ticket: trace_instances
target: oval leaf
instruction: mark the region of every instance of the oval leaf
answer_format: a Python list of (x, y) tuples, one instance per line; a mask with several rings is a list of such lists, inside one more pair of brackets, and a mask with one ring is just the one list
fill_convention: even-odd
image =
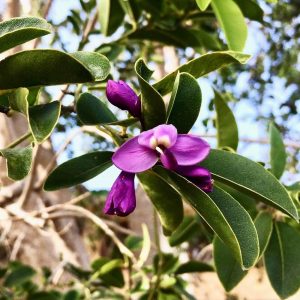
[(138, 76), (138, 78), (141, 90), (142, 109), (143, 121), (143, 126), (145, 130), (150, 129), (158, 125), (165, 123), (166, 119), (166, 110), (164, 102), (161, 95), (146, 81), (149, 79), (152, 73), (147, 67), (142, 59), (139, 59), (135, 65), (135, 71)]
[(199, 7), (202, 11), (205, 11), (211, 2), (211, 0), (196, 0), (196, 2)]
[(263, 21), (263, 17), (264, 13), (262, 9), (255, 1), (251, 0), (246, 0), (248, 1), (242, 0), (234, 0), (241, 10), (244, 16), (249, 19), (252, 20), (257, 21), (262, 23)]
[(279, 222), (274, 224), (274, 229), (268, 246), (265, 253), (264, 257), (266, 270), (271, 284), (278, 295), (283, 299), (287, 298), (296, 292), (300, 286), (300, 234), (298, 230), (284, 223)]
[(110, 68), (109, 62), (106, 57), (98, 53), (78, 52), (71, 54), (67, 54), (63, 52), (55, 50), (30, 50), (17, 53), (0, 61), (0, 89), (11, 89), (21, 87), (56, 85), (70, 83), (80, 83), (103, 80), (108, 76)]
[(253, 223), (248, 213), (244, 210), (242, 206), (227, 193), (216, 187), (214, 187), (214, 191), (208, 195), (194, 185), (183, 177), (173, 172), (160, 167), (155, 167), (155, 171), (168, 180), (172, 185), (182, 196), (199, 214), (215, 232), (234, 253), (235, 256), (239, 261), (243, 268), (249, 268), (254, 265), (257, 259), (259, 250), (258, 247), (258, 237)]
[(216, 120), (217, 134), (218, 146), (219, 148), (224, 147), (230, 147), (234, 150), (236, 150), (238, 146), (238, 129), (236, 121), (234, 116), (231, 110), (228, 106), (226, 102), (219, 93), (215, 90), (215, 96), (214, 101), (216, 112)]
[(45, 190), (50, 191), (73, 186), (84, 182), (96, 176), (104, 171), (112, 165), (111, 159), (113, 152), (104, 151), (102, 152), (93, 152), (77, 157), (66, 162), (60, 165), (55, 169), (51, 173), (48, 177), (45, 183), (44, 188)]
[(76, 103), (76, 109), (78, 116), (80, 120), (83, 124), (92, 125), (105, 124), (118, 121), (113, 113), (109, 109), (102, 101), (93, 95), (89, 93), (82, 93), (79, 97)]
[(212, 7), (214, 11), (222, 29), (224, 31), (227, 42), (230, 49), (236, 51), (243, 51), (247, 37), (247, 26), (243, 15), (238, 5), (232, 0), (212, 0)]
[(20, 17), (18, 18), (13, 18), (9, 20), (0, 23), (0, 53), (31, 40), (51, 33), (51, 25), (45, 20), (40, 18), (32, 17)]
[(189, 262), (182, 264), (176, 269), (175, 274), (193, 273), (198, 272), (196, 273), (203, 272), (210, 272), (214, 271), (214, 268), (210, 265), (202, 262), (194, 261), (189, 261)]
[(269, 128), (270, 142), (270, 156), (271, 170), (275, 177), (279, 179), (282, 175), (284, 171), (286, 163), (287, 157), (287, 156), (284, 143), (282, 139), (282, 137), (279, 131), (273, 123), (271, 123)]
[(61, 105), (59, 101), (55, 101), (45, 104), (37, 105), (30, 107), (28, 111), (28, 117), (31, 131), (33, 136), (37, 143), (41, 143), (49, 137), (56, 125), (60, 115)]
[(196, 79), (191, 75), (187, 73), (180, 73), (175, 81), (173, 90), (170, 102), (168, 108), (168, 117), (167, 124), (173, 124), (177, 129), (178, 133), (188, 133), (194, 124), (198, 117), (200, 110), (202, 98), (201, 90)]
[(219, 69), (229, 65), (233, 63), (238, 63), (245, 64), (251, 56), (239, 52), (227, 51), (220, 51), (206, 54), (192, 60), (182, 65), (177, 69), (173, 72), (167, 75), (162, 79), (153, 85), (153, 86), (162, 96), (172, 91), (175, 80), (179, 71), (180, 73), (185, 72), (191, 74), (193, 77), (198, 78), (203, 76), (211, 72)]
[(20, 180), (27, 176), (31, 169), (32, 161), (32, 147), (30, 144), (28, 147), (24, 148), (17, 148), (0, 150), (1, 155), (6, 159), (8, 173), (8, 177), (13, 180)]
[(232, 187), (254, 198), (278, 209), (292, 217), (296, 220), (298, 220), (298, 214), (296, 208), (287, 191), (274, 176), (261, 165), (237, 154), (221, 150), (217, 150), (213, 149), (210, 153), (208, 157), (200, 164), (211, 171), (214, 179)]
[(179, 194), (162, 178), (157, 174), (152, 171), (147, 171), (137, 175), (140, 182), (143, 188), (149, 197), (156, 209), (159, 215), (161, 222), (163, 226), (166, 230), (171, 232), (175, 230), (179, 225), (182, 221), (183, 217), (183, 206), (181, 198)]

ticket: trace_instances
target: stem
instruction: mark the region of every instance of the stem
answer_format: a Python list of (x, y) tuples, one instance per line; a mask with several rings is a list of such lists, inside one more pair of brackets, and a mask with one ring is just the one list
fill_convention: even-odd
[(13, 148), (18, 145), (22, 142), (29, 138), (31, 136), (31, 132), (28, 132), (26, 133), (10, 144), (5, 148)]
[(113, 140), (117, 146), (121, 146), (123, 142), (123, 140), (120, 136), (119, 132), (113, 129), (109, 126), (105, 125), (102, 125), (102, 127), (99, 127), (97, 128), (104, 132), (108, 134)]

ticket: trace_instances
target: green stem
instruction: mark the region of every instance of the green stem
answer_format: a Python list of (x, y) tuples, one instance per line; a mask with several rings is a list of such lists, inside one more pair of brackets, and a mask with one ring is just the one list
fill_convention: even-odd
[(28, 132), (26, 133), (10, 144), (5, 148), (13, 148), (18, 145), (22, 142), (29, 138), (32, 135), (31, 132)]
[(98, 128), (101, 130), (111, 136), (111, 137), (117, 146), (121, 146), (122, 145), (124, 141), (123, 140), (120, 136), (119, 132), (115, 130), (109, 126), (105, 125), (102, 125), (102, 128)]

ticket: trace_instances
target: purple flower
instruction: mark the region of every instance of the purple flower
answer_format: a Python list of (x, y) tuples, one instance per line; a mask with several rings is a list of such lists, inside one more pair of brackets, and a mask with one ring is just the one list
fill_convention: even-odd
[(131, 115), (135, 117), (140, 118), (141, 116), (141, 102), (139, 98), (129, 85), (127, 85), (124, 81), (120, 80), (117, 82), (112, 80), (108, 80), (107, 86), (106, 89), (106, 95), (109, 102), (121, 109), (124, 110), (128, 110)]
[(185, 177), (190, 181), (200, 188), (202, 190), (207, 193), (212, 192), (213, 188), (213, 183), (211, 173), (206, 169), (202, 167), (195, 165), (193, 166), (178, 166), (176, 170), (177, 173)]
[(210, 150), (209, 144), (201, 138), (188, 134), (177, 134), (177, 129), (172, 125), (160, 125), (152, 129), (144, 132), (143, 132), (138, 136), (131, 139), (124, 143), (114, 154), (112, 158), (113, 163), (120, 169), (126, 172), (133, 173), (138, 173), (149, 169), (157, 163), (159, 159), (165, 167), (176, 171), (179, 166), (193, 166), (206, 158)]
[(122, 216), (126, 216), (131, 213), (135, 209), (136, 205), (136, 198), (135, 193), (134, 180), (135, 174), (129, 173), (122, 171), (114, 183), (108, 195), (103, 211), (105, 214)]

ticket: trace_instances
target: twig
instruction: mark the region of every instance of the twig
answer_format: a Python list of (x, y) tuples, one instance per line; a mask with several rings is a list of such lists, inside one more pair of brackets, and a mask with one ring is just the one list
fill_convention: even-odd
[(16, 240), (15, 241), (13, 248), (11, 252), (10, 259), (12, 261), (16, 260), (17, 256), (18, 253), (22, 244), (23, 239), (24, 241), (25, 235), (22, 231), (18, 236)]
[(7, 146), (5, 147), (8, 148), (13, 148), (21, 143), (27, 139), (31, 136), (31, 132), (27, 132), (16, 140), (11, 143)]

